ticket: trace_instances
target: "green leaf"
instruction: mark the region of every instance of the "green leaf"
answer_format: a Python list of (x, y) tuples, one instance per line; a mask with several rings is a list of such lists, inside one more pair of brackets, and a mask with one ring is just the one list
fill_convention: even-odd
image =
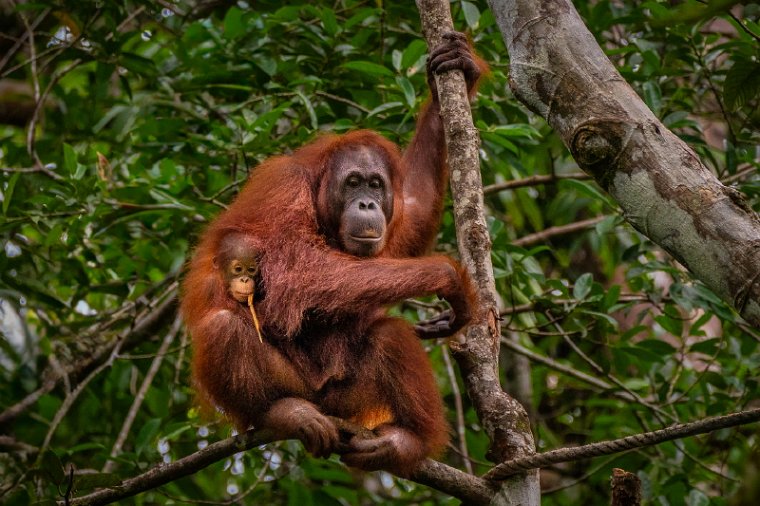
[(610, 207), (617, 210), (617, 204), (611, 200), (609, 196), (598, 189), (598, 187), (594, 184), (589, 182), (573, 179), (564, 179), (559, 182), (560, 187), (564, 186), (568, 186), (587, 196), (605, 202)]
[(371, 76), (386, 76), (391, 77), (394, 75), (392, 71), (381, 65), (366, 61), (351, 61), (340, 65), (344, 68), (361, 72)]
[(636, 346), (646, 349), (651, 352), (659, 355), (664, 357), (672, 355), (677, 351), (674, 347), (667, 343), (661, 340), (657, 339), (647, 339), (639, 342)]
[(320, 17), (325, 31), (330, 37), (334, 37), (338, 33), (340, 28), (338, 24), (334, 13), (332, 9), (327, 8), (323, 8), (320, 13)]
[(65, 473), (61, 462), (57, 454), (51, 450), (47, 450), (40, 458), (40, 468), (52, 483), (59, 485), (63, 483), (65, 478)]
[(401, 61), (401, 68), (408, 69), (417, 63), (427, 50), (426, 44), (421, 39), (415, 39), (404, 49)]
[(158, 418), (154, 418), (145, 423), (137, 435), (135, 443), (135, 451), (138, 456), (151, 445), (155, 437), (158, 433), (159, 428), (161, 424), (161, 419)]
[(72, 146), (66, 143), (63, 144), (64, 168), (70, 173), (68, 174), (74, 175), (77, 169), (77, 155)]
[(300, 90), (296, 90), (296, 94), (303, 103), (306, 109), (310, 119), (312, 129), (317, 130), (319, 126), (317, 116), (315, 112), (314, 108), (311, 102)]
[(653, 81), (647, 81), (643, 84), (644, 100), (648, 107), (656, 114), (658, 114), (662, 106), (662, 93), (658, 84)]
[(689, 493), (686, 503), (689, 506), (710, 506), (710, 499), (701, 491), (697, 489), (692, 489)]
[(400, 76), (396, 76), (396, 82), (399, 86), (403, 92), (407, 104), (410, 108), (414, 107), (416, 100), (416, 96), (415, 92), (414, 87), (410, 81), (406, 77)]
[(243, 11), (237, 7), (233, 6), (227, 12), (224, 18), (223, 24), (224, 26), (224, 36), (228, 39), (236, 39), (246, 34), (246, 27), (243, 18)]
[(508, 140), (502, 136), (495, 133), (489, 132), (481, 132), (481, 139), (491, 142), (508, 150), (516, 155), (519, 154), (519, 149), (512, 141)]
[(466, 22), (469, 28), (474, 30), (478, 27), (480, 16), (480, 12), (477, 6), (470, 2), (466, 1), (462, 1), (462, 7), (465, 19)]
[(655, 317), (655, 319), (659, 325), (668, 332), (676, 336), (681, 336), (683, 331), (683, 321), (663, 314)]
[(153, 61), (149, 59), (131, 52), (125, 52), (120, 54), (119, 62), (121, 66), (140, 75), (150, 76), (154, 76), (158, 74), (158, 71)]
[(722, 338), (711, 338), (694, 344), (690, 346), (689, 351), (697, 353), (703, 353), (707, 355), (713, 355), (717, 353), (721, 346)]
[(492, 128), (489, 130), (491, 131), (505, 137), (514, 138), (523, 138), (532, 139), (540, 137), (540, 133), (532, 126), (528, 124), (510, 124), (508, 125), (499, 125)]
[(372, 110), (366, 117), (371, 117), (385, 111), (403, 106), (402, 102), (395, 101), (393, 102), (389, 102), (381, 105)]
[(265, 56), (260, 56), (254, 60), (254, 64), (257, 66), (269, 76), (274, 76), (276, 73), (278, 68), (277, 63), (274, 59), (269, 58)]
[(6, 215), (13, 197), (14, 189), (21, 175), (20, 171), (13, 174), (8, 182), (8, 184), (4, 191), (3, 196), (2, 206), (3, 214)]
[(593, 276), (589, 273), (583, 273), (576, 281), (573, 287), (573, 297), (579, 301), (585, 299), (590, 292), (593, 282)]
[(750, 60), (742, 59), (737, 59), (727, 73), (725, 78), (723, 91), (724, 99), (726, 106), (731, 109), (738, 109), (760, 94), (760, 62), (754, 62)]

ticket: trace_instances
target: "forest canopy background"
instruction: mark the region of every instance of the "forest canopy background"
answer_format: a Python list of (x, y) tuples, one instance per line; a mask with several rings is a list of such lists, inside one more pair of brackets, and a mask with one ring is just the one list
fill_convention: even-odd
[[(32, 393), (44, 392), (2, 430), (16, 449), (0, 455), (0, 494), (10, 504), (26, 504), (39, 495), (52, 500), (66, 493), (69, 465), (78, 470), (72, 484), (77, 495), (142, 471), (158, 462), (174, 460), (229, 434), (228, 425), (203, 419), (195, 409), (188, 371), (187, 336), (174, 319), (171, 302), (184, 263), (203, 226), (233, 198), (251, 168), (268, 156), (290, 151), (323, 130), (376, 129), (395, 142), (407, 143), (425, 93), (425, 45), (414, 4), (386, 5), (381, 2), (120, 2), (7, 2), (0, 6), (0, 244), (0, 290), (2, 319), (0, 408), (12, 407)], [(758, 406), (760, 332), (747, 326), (733, 310), (623, 220), (617, 205), (581, 172), (555, 132), (516, 101), (506, 85), (510, 60), (486, 3), (458, 1), (451, 4), (456, 27), (467, 31), (493, 71), (474, 103), (497, 287), (505, 306), (501, 371), (505, 388), (527, 407), (539, 451), (625, 436), (669, 424)], [(695, 2), (577, 2), (577, 9), (616, 67), (663, 123), (687, 141), (718, 178), (742, 192), (753, 209), (760, 208), (759, 148), (760, 104), (760, 9), (756, 3), (716, 9)], [(441, 493), (385, 474), (357, 476), (336, 461), (310, 459), (296, 442), (283, 442), (244, 453), (132, 500), (135, 504), (235, 499), (259, 503), (326, 504), (453, 502)], [(560, 465), (541, 471), (545, 504), (605, 503), (611, 468), (620, 467), (640, 475), (646, 500), (658, 504), (725, 504), (754, 470), (746, 463), (758, 458), (758, 431), (751, 426), (618, 455)], [(487, 442), (443, 343), (429, 343), (455, 437), (446, 461), (463, 469), (484, 473)], [(438, 307), (429, 301), (396, 309), (412, 320), (435, 315)], [(438, 249), (456, 255), (451, 213), (444, 218)], [(62, 370), (67, 372), (56, 388), (46, 387)], [(161, 319), (139, 324), (160, 311)]]

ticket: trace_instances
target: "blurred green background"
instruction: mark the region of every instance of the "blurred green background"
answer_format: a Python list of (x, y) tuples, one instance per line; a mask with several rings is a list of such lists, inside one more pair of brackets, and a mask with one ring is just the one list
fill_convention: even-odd
[[(188, 370), (188, 339), (169, 309), (145, 332), (134, 333), (134, 323), (173, 296), (187, 257), (203, 228), (236, 194), (252, 167), (269, 156), (287, 152), (313, 138), (317, 132), (370, 128), (403, 145), (410, 139), (416, 113), (426, 97), (425, 45), (414, 3), (338, 0), (331, 2), (213, 1), (43, 0), (0, 4), (0, 375), (0, 408), (12, 407), (63, 370), (69, 374), (0, 430), (0, 502), (15, 505), (61, 500), (69, 487), (78, 495), (183, 456), (231, 433), (223, 421), (203, 419), (195, 408)], [(504, 307), (503, 385), (529, 409), (539, 451), (625, 436), (669, 424), (759, 406), (760, 336), (704, 286), (623, 221), (617, 205), (584, 175), (547, 124), (516, 102), (507, 85), (509, 57), (486, 2), (452, 1), (456, 28), (468, 32), (493, 71), (472, 106), (482, 140), (481, 160), (497, 285)], [(660, 119), (693, 147), (718, 178), (742, 191), (754, 209), (759, 209), (760, 6), (756, 3), (599, 1), (575, 3), (585, 22), (618, 69)], [(198, 473), (129, 500), (123, 504), (457, 504), (457, 499), (385, 473), (357, 474), (332, 459), (312, 459), (297, 442), (282, 442), (235, 456)], [(559, 465), (542, 471), (543, 505), (607, 504), (611, 468), (620, 467), (640, 475), (647, 505), (723, 505), (748, 480), (750, 456), (758, 447), (758, 428), (750, 426), (613, 456)], [(461, 469), (485, 472), (486, 439), (443, 343), (428, 343), (455, 436), (445, 461)], [(438, 249), (456, 255), (454, 222), (449, 211), (443, 219)], [(413, 320), (434, 315), (428, 304), (407, 303), (395, 309)], [(494, 185), (552, 173), (560, 178), (499, 191)], [(125, 435), (114, 466), (103, 468), (121, 431)], [(557, 369), (559, 364), (595, 377), (593, 382)]]

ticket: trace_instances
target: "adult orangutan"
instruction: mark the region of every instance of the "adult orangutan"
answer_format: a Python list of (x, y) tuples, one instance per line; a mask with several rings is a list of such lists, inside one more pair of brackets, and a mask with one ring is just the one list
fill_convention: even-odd
[[(433, 74), (461, 68), (472, 94), (485, 64), (474, 55), (463, 35), (451, 32), (429, 58), (428, 77), (433, 96), (420, 115), (415, 136), (402, 157), (396, 145), (372, 131), (356, 131), (341, 136), (325, 135), (287, 156), (272, 157), (257, 168), (235, 201), (205, 230), (184, 282), (182, 311), (193, 338), (195, 383), (205, 401), (223, 411), (239, 429), (267, 427), (283, 438), (298, 438), (315, 456), (327, 456), (337, 447), (339, 432), (327, 415), (343, 418), (375, 431), (376, 439), (351, 439), (341, 459), (347, 464), (367, 470), (386, 469), (407, 476), (423, 458), (440, 453), (448, 441), (448, 430), (431, 367), (414, 328), (403, 320), (387, 316), (385, 307), (411, 297), (436, 294), (449, 302), (452, 316), (429, 334), (450, 335), (468, 323), (475, 304), (474, 293), (464, 269), (446, 256), (426, 256), (436, 237), (448, 175), (443, 134)], [(226, 250), (248, 251), (258, 267), (254, 303), (264, 337), (260, 342), (247, 305), (231, 295)]]

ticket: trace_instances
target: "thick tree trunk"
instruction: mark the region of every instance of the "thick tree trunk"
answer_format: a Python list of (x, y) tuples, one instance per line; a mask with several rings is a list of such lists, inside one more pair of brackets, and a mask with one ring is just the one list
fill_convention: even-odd
[[(459, 70), (436, 77), (446, 140), (459, 253), (478, 289), (481, 306), (478, 318), (467, 330), (464, 342), (451, 343), (452, 350), (460, 368), (469, 395), (491, 442), (488, 458), (496, 463), (536, 452), (527, 414), (521, 405), (501, 389), (498, 370), (498, 355), (500, 339), (499, 313), (490, 254), (491, 245), (485, 218), (479, 160), (479, 135), (473, 123), (463, 75)], [(531, 470), (506, 480), (491, 504), (532, 506), (540, 504), (540, 490), (537, 470)], [(422, 28), (430, 49), (442, 41), (442, 34), (454, 29), (447, 0), (416, 0), (422, 21)]]
[(510, 85), (518, 99), (544, 118), (558, 132), (580, 166), (618, 201), (626, 218), (635, 228), (665, 249), (754, 326), (760, 326), (760, 221), (738, 192), (721, 184), (690, 148), (658, 120), (611, 64), (568, 0), (489, 0), (510, 55)]

